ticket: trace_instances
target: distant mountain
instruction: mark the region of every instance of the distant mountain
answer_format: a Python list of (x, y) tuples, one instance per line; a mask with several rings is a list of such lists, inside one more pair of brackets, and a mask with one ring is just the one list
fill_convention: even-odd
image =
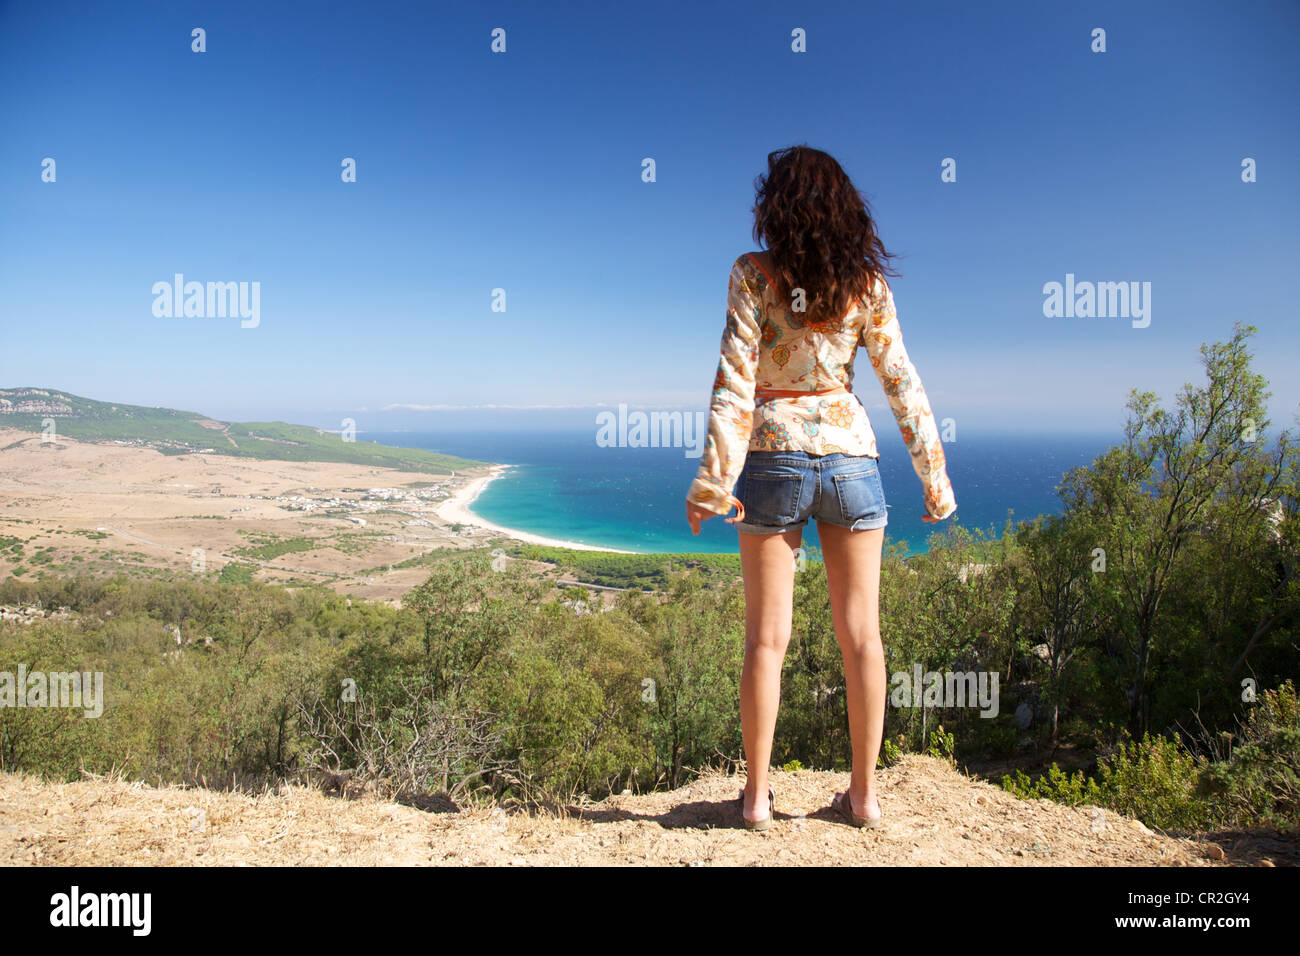
[(53, 420), (55, 435), (91, 442), (124, 442), (153, 448), (164, 454), (208, 453), (259, 459), (354, 463), (439, 474), (485, 463), (417, 449), (399, 448), (366, 441), (344, 441), (340, 435), (308, 426), (276, 422), (232, 423), (218, 421), (195, 412), (100, 402), (50, 388), (0, 388), (0, 426), (41, 433), (47, 420)]

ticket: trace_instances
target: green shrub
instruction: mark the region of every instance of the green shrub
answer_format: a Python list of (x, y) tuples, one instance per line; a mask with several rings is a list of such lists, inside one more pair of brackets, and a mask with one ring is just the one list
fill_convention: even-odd
[(1069, 776), (1054, 762), (1046, 775), (1034, 781), (1020, 769), (1002, 779), (1001, 784), (1004, 789), (1023, 799), (1048, 799), (1074, 806), (1084, 804), (1103, 805), (1105, 800), (1096, 781), (1085, 777), (1081, 771)]
[(1089, 804), (1103, 806), (1163, 829), (1195, 830), (1207, 828), (1213, 818), (1211, 808), (1197, 797), (1197, 783), (1203, 762), (1187, 751), (1178, 740), (1144, 734), (1143, 740), (1122, 742), (1112, 754), (1100, 759), (1096, 777), (1088, 780), (1081, 771), (1068, 776), (1054, 763), (1044, 778), (1032, 782), (1021, 770), (1001, 780), (1003, 788), (1022, 798), (1045, 798), (1072, 805)]
[(218, 577), (219, 581), (224, 584), (248, 584), (254, 580), (255, 565), (237, 562), (230, 562), (223, 567)]
[(1099, 785), (1112, 809), (1164, 829), (1195, 830), (1205, 828), (1212, 820), (1211, 808), (1196, 797), (1199, 772), (1204, 763), (1186, 750), (1178, 740), (1145, 734), (1140, 742), (1132, 741), (1120, 746), (1115, 754), (1098, 764)]
[(1264, 691), (1250, 708), (1229, 758), (1212, 764), (1203, 773), (1199, 793), (1222, 809), (1225, 824), (1242, 827), (1269, 826), (1300, 833), (1300, 710), (1294, 685), (1288, 680), (1278, 689)]
[(1022, 798), (1047, 798), (1072, 805), (1096, 803), (1164, 829), (1190, 831), (1232, 827), (1250, 828), (1269, 827), (1300, 833), (1300, 706), (1294, 686), (1289, 680), (1277, 689), (1264, 691), (1248, 712), (1238, 734), (1222, 733), (1229, 750), (1216, 760), (1194, 754), (1178, 739), (1145, 735), (1141, 741), (1122, 740), (1099, 762), (1095, 778), (1087, 779), (1081, 771), (1069, 777), (1055, 765), (1036, 782), (1020, 771), (1001, 780), (1002, 787)]
[(930, 732), (930, 743), (927, 751), (930, 756), (944, 761), (954, 767), (956, 766), (955, 749), (955, 741), (953, 733), (945, 733), (944, 728), (941, 724), (937, 729)]

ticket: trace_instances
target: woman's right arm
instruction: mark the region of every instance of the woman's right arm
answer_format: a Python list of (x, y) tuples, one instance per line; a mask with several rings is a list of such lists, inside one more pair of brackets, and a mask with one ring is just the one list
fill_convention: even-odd
[(761, 317), (759, 287), (764, 279), (743, 255), (733, 265), (728, 284), (726, 323), (721, 341), (719, 362), (714, 380), (706, 440), (696, 478), (688, 489), (687, 502), (708, 512), (725, 516), (735, 504), (739, 519), (743, 519), (743, 507), (732, 494), (747, 457), (753, 419)]
[(918, 374), (905, 349), (891, 290), (885, 278), (879, 277), (881, 290), (874, 300), (873, 311), (863, 329), (860, 342), (866, 349), (889, 403), (922, 485), (927, 515), (935, 519), (946, 519), (957, 509), (954, 494), (946, 472), (946, 459), (929, 401)]

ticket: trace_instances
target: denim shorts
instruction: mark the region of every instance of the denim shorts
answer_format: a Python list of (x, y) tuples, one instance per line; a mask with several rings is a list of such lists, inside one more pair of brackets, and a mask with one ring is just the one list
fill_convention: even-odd
[(841, 453), (819, 456), (800, 451), (759, 452), (750, 450), (733, 494), (744, 504), (745, 520), (732, 525), (740, 531), (761, 534), (779, 533), (806, 525), (809, 518), (857, 531), (884, 528), (887, 523), (887, 509), (876, 457), (852, 456)]

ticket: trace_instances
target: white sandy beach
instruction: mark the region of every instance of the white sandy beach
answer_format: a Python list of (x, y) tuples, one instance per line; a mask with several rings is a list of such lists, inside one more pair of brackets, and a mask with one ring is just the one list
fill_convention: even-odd
[(505, 473), (510, 466), (504, 465), (494, 465), (489, 474), (469, 481), (456, 491), (451, 498), (439, 505), (435, 510), (436, 517), (450, 524), (471, 525), (501, 534), (523, 542), (546, 546), (579, 550), (600, 551), (629, 554), (634, 553), (617, 549), (596, 546), (546, 537), (504, 527), (485, 521), (470, 510), (470, 505), (490, 482)]

